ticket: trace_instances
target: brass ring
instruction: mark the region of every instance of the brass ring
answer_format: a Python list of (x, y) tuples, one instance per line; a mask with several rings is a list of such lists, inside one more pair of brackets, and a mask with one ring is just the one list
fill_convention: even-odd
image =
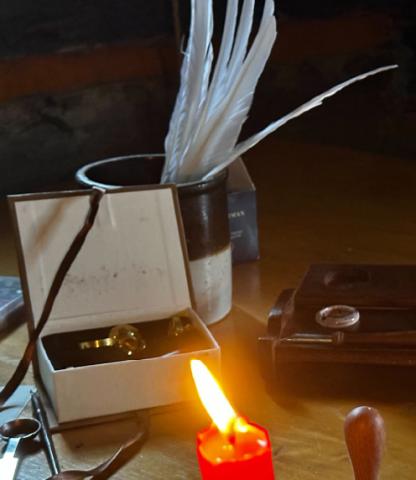
[(109, 337), (105, 338), (85, 341), (79, 342), (78, 345), (81, 350), (94, 349), (98, 349), (108, 347), (118, 347), (129, 356), (138, 351), (142, 351), (146, 348), (146, 344), (142, 336), (137, 328), (128, 324), (113, 326), (109, 333)]
[(114, 346), (116, 342), (113, 338), (104, 338), (102, 339), (98, 339), (90, 341), (84, 341), (79, 343), (79, 347), (81, 350), (90, 349), (98, 349), (98, 348)]
[(178, 337), (191, 330), (192, 326), (191, 321), (186, 310), (174, 315), (169, 318), (168, 333), (168, 337)]

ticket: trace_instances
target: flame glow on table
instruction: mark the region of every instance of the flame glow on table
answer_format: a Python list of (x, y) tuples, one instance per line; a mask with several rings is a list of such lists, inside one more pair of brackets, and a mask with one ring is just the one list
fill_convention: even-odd
[(227, 399), (218, 383), (205, 365), (200, 360), (191, 360), (192, 373), (199, 396), (214, 424), (197, 434), (197, 455), (203, 480), (242, 480), (246, 479), (273, 480), (274, 476), (272, 463), (270, 441), (266, 430), (237, 414)]

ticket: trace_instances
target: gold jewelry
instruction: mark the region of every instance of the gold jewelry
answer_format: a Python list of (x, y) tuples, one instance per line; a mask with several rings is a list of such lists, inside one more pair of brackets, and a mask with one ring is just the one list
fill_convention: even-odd
[(129, 356), (132, 356), (135, 352), (142, 351), (146, 348), (146, 343), (139, 331), (136, 327), (128, 324), (124, 324), (115, 326), (111, 329), (107, 338), (98, 339), (80, 342), (77, 344), (81, 350), (94, 349), (98, 349), (108, 347), (118, 347)]
[(168, 336), (173, 337), (177, 337), (182, 335), (191, 329), (192, 325), (188, 316), (186, 312), (180, 312), (170, 318), (168, 329)]

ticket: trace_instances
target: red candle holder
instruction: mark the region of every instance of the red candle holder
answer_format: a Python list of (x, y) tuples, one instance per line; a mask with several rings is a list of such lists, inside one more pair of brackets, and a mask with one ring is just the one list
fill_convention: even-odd
[(247, 427), (246, 432), (236, 432), (230, 436), (225, 436), (213, 425), (197, 434), (197, 455), (202, 478), (204, 480), (274, 480), (274, 475), (270, 440), (267, 430), (253, 423), (245, 422)]

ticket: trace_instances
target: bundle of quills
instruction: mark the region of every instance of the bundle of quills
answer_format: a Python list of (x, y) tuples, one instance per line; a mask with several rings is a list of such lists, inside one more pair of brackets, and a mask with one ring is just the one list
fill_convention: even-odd
[(257, 31), (253, 32), (254, 11), (256, 0), (228, 0), (221, 44), (215, 56), (212, 42), (214, 23), (212, 0), (191, 0), (191, 21), (180, 76), (180, 85), (165, 142), (166, 159), (162, 179), (163, 183), (182, 183), (205, 180), (219, 172), (271, 133), (289, 121), (322, 104), (323, 100), (350, 85), (365, 78), (397, 67), (393, 65), (384, 66), (356, 76), (329, 89), (269, 125), (258, 133), (238, 143), (242, 127), (247, 118), (253, 101), (256, 85), (269, 57), (277, 36), (275, 9), (275, 0), (265, 0), (261, 19)]

